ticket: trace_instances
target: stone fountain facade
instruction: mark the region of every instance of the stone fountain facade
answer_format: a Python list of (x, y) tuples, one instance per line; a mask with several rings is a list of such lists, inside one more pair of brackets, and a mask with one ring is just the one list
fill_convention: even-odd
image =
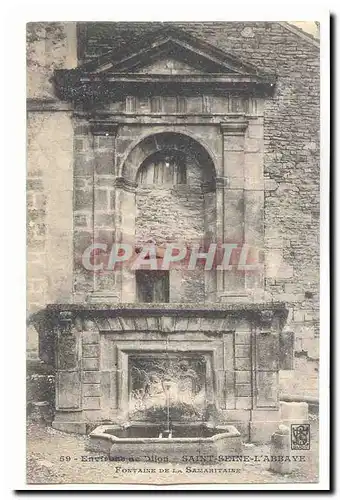
[[(121, 304), (115, 307), (97, 305), (52, 306), (48, 308), (49, 330), (55, 331), (57, 377), (56, 414), (53, 426), (61, 430), (85, 433), (93, 429), (94, 424), (113, 422), (120, 423), (136, 420), (156, 421), (157, 415), (144, 411), (153, 407), (165, 407), (164, 393), (159, 387), (165, 378), (170, 381), (175, 402), (192, 403), (197, 412), (171, 416), (173, 421), (177, 419), (196, 422), (207, 420), (235, 425), (245, 439), (262, 442), (268, 440), (280, 421), (278, 390), (278, 370), (287, 368), (290, 356), (285, 350), (291, 343), (290, 335), (281, 331), (287, 314), (282, 303), (267, 304), (191, 306)], [(142, 388), (140, 384), (134, 387), (133, 369), (144, 360), (144, 370), (149, 366), (150, 387), (140, 406), (135, 391)], [(168, 358), (177, 368), (177, 376), (173, 379), (171, 370), (162, 371), (162, 365)]]
[[(163, 382), (167, 380), (171, 402), (196, 410), (185, 418), (233, 424), (250, 441), (267, 441), (280, 421), (278, 386), (279, 369), (292, 369), (293, 335), (284, 330), (288, 310), (284, 303), (273, 302), (265, 290), (266, 271), (276, 265), (260, 253), (257, 272), (206, 271), (202, 268), (190, 271), (169, 270), (168, 289), (162, 300), (140, 301), (136, 271), (123, 267), (118, 272), (90, 273), (81, 264), (82, 253), (87, 246), (98, 241), (109, 246), (114, 242), (130, 243), (137, 247), (152, 239), (159, 246), (168, 241), (186, 240), (235, 243), (263, 249), (265, 184), (263, 162), (264, 140), (264, 108), (275, 92), (276, 78), (181, 31), (170, 29), (154, 33), (118, 53), (109, 53), (72, 70), (57, 70), (54, 78), (57, 97), (72, 103), (74, 136), (73, 191), (73, 304), (50, 304), (39, 322), (41, 352), (47, 361), (54, 361), (57, 371), (55, 429), (85, 433), (100, 424), (147, 419), (151, 408), (164, 408)], [(167, 178), (163, 166), (169, 161), (176, 161), (176, 175)]]

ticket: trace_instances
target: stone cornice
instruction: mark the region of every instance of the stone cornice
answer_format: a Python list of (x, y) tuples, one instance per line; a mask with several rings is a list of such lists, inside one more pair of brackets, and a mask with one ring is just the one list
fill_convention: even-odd
[(61, 101), (56, 99), (36, 98), (28, 98), (26, 101), (26, 106), (27, 112), (67, 112), (73, 110), (73, 104), (69, 102)]
[(94, 136), (114, 136), (114, 138), (117, 134), (118, 129), (119, 125), (118, 123), (107, 119), (100, 119), (94, 118), (89, 120), (90, 126), (91, 131)]
[[(119, 123), (119, 125), (140, 126), (141, 124), (153, 126), (175, 125), (213, 125), (220, 126), (221, 122), (224, 123), (234, 119), (235, 114), (221, 113), (216, 113), (212, 114), (208, 113), (200, 113), (188, 112), (184, 114), (182, 113), (142, 113), (138, 112), (134, 113), (120, 112), (109, 112), (105, 113), (100, 113), (100, 119), (107, 120), (111, 120), (112, 122)], [(93, 116), (90, 112), (75, 111), (73, 115), (82, 119), (90, 120)], [(243, 114), (241, 116), (248, 120), (257, 120), (258, 118), (262, 118), (262, 115), (257, 115)]]
[(230, 119), (232, 120), (226, 122), (222, 122), (220, 125), (223, 135), (236, 136), (236, 135), (243, 136), (246, 130), (248, 125), (248, 121), (243, 118), (239, 118), (241, 119)]
[(274, 95), (275, 82), (263, 82), (256, 77), (240, 76), (241, 77), (214, 75), (115, 75), (106, 76), (86, 74), (82, 75), (74, 69), (75, 73), (67, 73), (73, 70), (59, 70), (60, 72), (56, 77), (56, 84), (57, 94), (60, 99), (75, 101), (89, 102), (111, 99), (120, 99), (128, 95), (166, 95), (170, 93), (193, 95), (211, 92), (252, 95), (262, 97)]
[(262, 81), (260, 77), (222, 75), (216, 74), (190, 75), (118, 74), (102, 75), (88, 73), (84, 74), (76, 70), (58, 70), (55, 75), (55, 83), (58, 97), (65, 100), (78, 101), (99, 101), (103, 99), (115, 99), (130, 95), (166, 95), (170, 93), (192, 95), (192, 94), (213, 92), (251, 95), (264, 97), (274, 95), (275, 81)]
[(53, 314), (55, 327), (63, 334), (68, 335), (72, 333), (74, 327), (79, 331), (116, 332), (123, 336), (124, 332), (147, 331), (155, 331), (161, 334), (177, 333), (183, 331), (204, 333), (209, 336), (219, 336), (234, 330), (237, 319), (242, 318), (259, 327), (262, 333), (271, 333), (274, 319), (278, 318), (282, 326), (287, 316), (287, 310), (283, 303), (260, 304), (251, 304), (226, 304), (220, 307), (214, 305), (197, 307), (186, 304), (149, 304), (145, 305), (139, 304), (111, 304), (110, 306), (101, 304), (91, 304), (81, 305), (77, 304), (67, 305), (55, 304), (47, 306), (47, 311), (49, 315)]
[(112, 304), (96, 303), (50, 304), (43, 310), (31, 317), (31, 322), (42, 334), (54, 337), (58, 333), (68, 336), (80, 331), (93, 331), (99, 333), (113, 333), (122, 335), (126, 332), (148, 332), (152, 331), (162, 334), (177, 334), (181, 332), (199, 332), (212, 337), (226, 334), (235, 330), (238, 319), (242, 318), (260, 329), (261, 334), (268, 334), (277, 329), (277, 321), (282, 328), (289, 312), (284, 302), (271, 302), (269, 303), (251, 303), (217, 304), (213, 303), (200, 306), (193, 304), (172, 304), (168, 303), (158, 304)]
[[(62, 69), (54, 71), (54, 82), (58, 96), (64, 99), (76, 101), (93, 101), (121, 96), (136, 95), (165, 95), (170, 92), (179, 94), (188, 93), (206, 92), (210, 90), (240, 94), (244, 93), (264, 96), (273, 94), (276, 81), (276, 76), (263, 71), (249, 63), (244, 62), (234, 55), (226, 52), (182, 30), (171, 28), (163, 29), (138, 38), (137, 43), (131, 43), (120, 49), (114, 49), (74, 69)], [(192, 71), (169, 73), (165, 68), (163, 72), (145, 72), (140, 69), (149, 68), (155, 60), (165, 60), (169, 57), (176, 57), (177, 53), (180, 61), (184, 58), (186, 63)]]
[(206, 316), (225, 315), (231, 313), (264, 313), (264, 322), (268, 317), (267, 312), (277, 313), (287, 311), (287, 307), (285, 302), (272, 302), (250, 303), (245, 302), (232, 304), (225, 303), (217, 304), (213, 303), (203, 305), (175, 303), (152, 303), (144, 304), (132, 303), (106, 304), (102, 303), (88, 304), (48, 304), (45, 310), (56, 313), (62, 312), (77, 313), (97, 313), (95, 312), (107, 313), (112, 316), (118, 316), (173, 315)]

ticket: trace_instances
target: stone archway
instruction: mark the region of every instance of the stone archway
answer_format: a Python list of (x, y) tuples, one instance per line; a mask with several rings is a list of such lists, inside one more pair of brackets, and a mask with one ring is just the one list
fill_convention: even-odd
[(189, 150), (196, 154), (201, 156), (202, 160), (209, 167), (216, 177), (217, 168), (213, 154), (209, 149), (207, 145), (202, 143), (201, 139), (195, 138), (187, 132), (173, 132), (163, 131), (146, 135), (133, 144), (127, 152), (119, 168), (118, 176), (123, 178), (128, 182), (135, 182), (139, 166), (143, 163), (147, 157), (158, 151), (166, 149), (170, 146), (174, 149), (181, 151), (185, 151)]
[[(216, 239), (216, 201), (215, 188), (216, 172), (214, 163), (210, 155), (200, 142), (185, 134), (172, 132), (163, 132), (146, 136), (130, 149), (120, 169), (121, 174), (116, 217), (116, 228), (118, 240), (136, 245), (151, 241), (161, 245), (167, 242), (184, 242), (201, 244), (205, 241)], [(216, 288), (214, 272), (207, 273), (203, 270), (190, 272), (185, 276), (177, 271), (171, 271), (170, 284), (170, 302), (202, 302), (213, 299)], [(185, 158), (187, 172), (180, 183), (176, 185), (169, 182), (165, 184), (158, 182), (157, 186), (151, 182), (141, 187), (139, 174), (142, 168), (155, 161), (160, 161), (163, 153), (168, 156)], [(135, 302), (136, 298), (135, 290), (136, 288), (134, 272), (124, 268), (121, 283), (122, 301)]]

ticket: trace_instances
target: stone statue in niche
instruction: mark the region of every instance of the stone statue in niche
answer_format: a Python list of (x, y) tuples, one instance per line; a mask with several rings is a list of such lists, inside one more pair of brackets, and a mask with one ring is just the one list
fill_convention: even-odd
[(175, 413), (198, 412), (206, 407), (206, 360), (203, 355), (193, 356), (186, 356), (170, 353), (153, 356), (132, 356), (129, 373), (130, 381), (130, 401), (129, 410), (136, 416), (142, 418), (147, 414), (161, 412), (168, 407), (171, 413)]

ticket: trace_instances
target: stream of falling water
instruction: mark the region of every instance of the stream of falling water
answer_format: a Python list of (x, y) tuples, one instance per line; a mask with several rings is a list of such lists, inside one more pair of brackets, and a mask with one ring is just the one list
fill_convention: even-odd
[[(167, 438), (171, 438), (170, 421), (170, 383), (166, 381), (165, 384), (166, 398), (167, 418), (167, 428), (166, 432), (167, 434)], [(170, 365), (169, 350), (169, 335), (167, 335), (166, 340), (166, 350), (168, 363), (168, 372), (169, 374)]]
[[(163, 387), (165, 392), (166, 400), (166, 428), (165, 432), (161, 430), (159, 437), (168, 439), (172, 437), (172, 430), (170, 427), (170, 390), (171, 384), (168, 380), (163, 380)], [(167, 334), (166, 339), (166, 354), (168, 369), (168, 374), (169, 372), (170, 367), (169, 348), (169, 337)]]

